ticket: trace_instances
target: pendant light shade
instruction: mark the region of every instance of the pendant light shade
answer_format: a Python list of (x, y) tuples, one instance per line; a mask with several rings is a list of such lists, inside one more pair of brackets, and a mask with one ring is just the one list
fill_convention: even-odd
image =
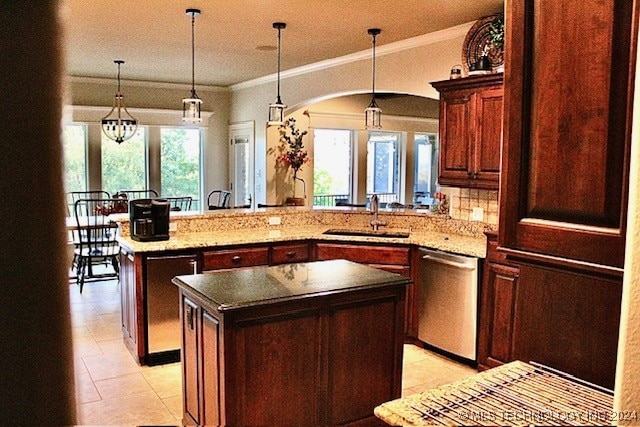
[(192, 85), (190, 97), (183, 99), (183, 122), (197, 124), (202, 122), (201, 109), (202, 105), (202, 101), (198, 96), (195, 90), (195, 17), (202, 12), (198, 9), (187, 9), (185, 14), (191, 15), (192, 45)]
[(131, 138), (137, 130), (138, 122), (127, 110), (124, 103), (124, 96), (121, 91), (120, 78), (120, 70), (121, 66), (125, 62), (122, 60), (113, 60), (117, 65), (117, 91), (114, 97), (114, 105), (110, 112), (101, 121), (102, 132), (110, 139), (117, 142), (119, 144)]
[(269, 114), (268, 125), (272, 126), (273, 125), (281, 126), (284, 121), (284, 111), (287, 107), (282, 101), (280, 95), (280, 76), (281, 54), (281, 30), (286, 28), (286, 24), (281, 22), (275, 22), (272, 27), (278, 30), (277, 57), (277, 97), (275, 102), (269, 105)]
[(375, 94), (375, 60), (376, 38), (378, 34), (380, 34), (381, 30), (376, 28), (368, 29), (368, 34), (372, 36), (372, 99), (369, 105), (365, 110), (365, 128), (369, 130), (374, 130), (381, 129), (381, 110), (376, 103)]

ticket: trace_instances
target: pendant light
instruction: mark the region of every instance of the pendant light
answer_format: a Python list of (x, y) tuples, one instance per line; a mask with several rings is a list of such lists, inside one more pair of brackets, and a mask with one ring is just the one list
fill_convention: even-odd
[(376, 36), (382, 31), (376, 28), (372, 28), (367, 31), (372, 37), (372, 47), (373, 45), (372, 54), (372, 99), (370, 104), (365, 110), (365, 128), (369, 130), (374, 130), (381, 129), (381, 109), (377, 106), (375, 96), (375, 60)]
[(287, 106), (283, 104), (280, 95), (280, 77), (281, 55), (281, 30), (286, 28), (286, 23), (278, 22), (273, 23), (273, 28), (278, 29), (277, 58), (277, 97), (275, 102), (269, 105), (269, 116), (268, 125), (282, 125), (284, 121), (284, 111)]
[(110, 139), (117, 142), (119, 144), (131, 138), (136, 132), (138, 124), (137, 120), (130, 114), (124, 104), (124, 96), (121, 91), (120, 76), (120, 70), (121, 66), (126, 61), (120, 60), (114, 60), (114, 63), (117, 64), (117, 91), (114, 97), (114, 105), (110, 112), (101, 121), (102, 132)]
[(202, 12), (198, 9), (191, 9), (186, 9), (186, 14), (191, 15), (192, 45), (192, 80), (191, 97), (183, 99), (183, 122), (196, 124), (202, 122), (201, 111), (202, 101), (198, 96), (195, 90), (195, 16)]

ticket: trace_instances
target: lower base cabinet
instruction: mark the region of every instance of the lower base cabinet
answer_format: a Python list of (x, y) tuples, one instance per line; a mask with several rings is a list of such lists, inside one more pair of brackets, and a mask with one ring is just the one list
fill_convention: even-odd
[(514, 360), (535, 361), (571, 374), (577, 377), (610, 389), (614, 387), (622, 288), (622, 278), (604, 276), (566, 262), (566, 266), (546, 265), (526, 260), (514, 260), (498, 249), (497, 234), (489, 233), (481, 296), (478, 347), (478, 366), (480, 370), (492, 368)]
[(405, 285), (364, 291), (354, 291), (345, 295), (315, 298), (242, 310), (232, 313), (219, 312), (195, 294), (181, 288), (181, 316), (183, 339), (184, 425), (384, 425), (373, 415), (373, 409), (380, 404), (400, 397), (401, 389), (404, 303)]

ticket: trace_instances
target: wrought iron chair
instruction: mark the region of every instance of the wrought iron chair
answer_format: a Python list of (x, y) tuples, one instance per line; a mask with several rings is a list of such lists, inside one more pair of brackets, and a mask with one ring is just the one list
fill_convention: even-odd
[[(109, 216), (115, 203), (113, 199), (78, 199), (74, 205), (74, 214), (76, 221), (76, 227), (73, 231), (79, 243), (74, 253), (77, 260), (76, 265), (77, 282), (80, 286), (81, 294), (85, 281), (91, 279), (100, 279), (108, 277), (114, 277), (119, 278), (119, 245), (116, 239), (118, 226)], [(111, 265), (113, 272), (94, 274), (93, 267), (99, 263), (103, 263), (107, 266)]]
[(185, 196), (181, 197), (167, 197), (163, 198), (170, 202), (170, 211), (189, 211), (191, 208), (193, 198), (190, 196)]
[(128, 200), (141, 199), (145, 199), (154, 198), (159, 196), (158, 192), (152, 189), (146, 190), (121, 190), (117, 192), (114, 196), (124, 194)]
[(207, 200), (208, 210), (223, 209), (228, 209), (230, 206), (230, 200), (231, 192), (227, 190), (212, 190), (208, 195)]
[(110, 194), (106, 191), (96, 190), (89, 190), (87, 191), (74, 191), (66, 193), (67, 198), (68, 216), (70, 217), (74, 216), (74, 205), (77, 200), (82, 199), (107, 199), (111, 198)]

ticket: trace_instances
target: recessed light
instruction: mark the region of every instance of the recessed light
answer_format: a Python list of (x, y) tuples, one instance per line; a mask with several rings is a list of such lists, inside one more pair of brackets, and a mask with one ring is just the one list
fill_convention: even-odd
[(273, 51), (277, 49), (277, 47), (273, 45), (259, 45), (261, 46), (257, 46), (255, 49), (259, 51)]

